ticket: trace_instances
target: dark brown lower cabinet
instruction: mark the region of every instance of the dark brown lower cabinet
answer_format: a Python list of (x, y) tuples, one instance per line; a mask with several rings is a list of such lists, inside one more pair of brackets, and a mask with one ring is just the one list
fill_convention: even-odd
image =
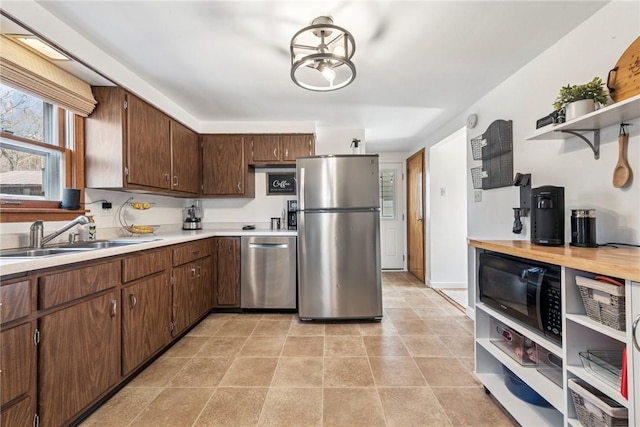
[(34, 329), (33, 323), (26, 323), (9, 329), (3, 330), (0, 334), (0, 399), (2, 406), (2, 410), (0, 414), (1, 426), (6, 427), (31, 426), (33, 422), (35, 411), (34, 401), (36, 349), (33, 339)]
[(29, 396), (8, 407), (0, 412), (1, 426), (4, 427), (34, 427), (34, 416), (33, 401), (31, 396)]
[(155, 276), (150, 277), (123, 288), (122, 293), (122, 372), (123, 376), (128, 374), (171, 341), (171, 287), (168, 274), (164, 272)]
[(211, 277), (212, 259), (210, 255), (206, 257), (174, 268), (173, 273), (174, 280), (173, 297), (174, 331), (174, 336), (178, 335), (199, 318), (213, 307), (213, 285), (211, 281)]
[(58, 427), (67, 423), (121, 379), (120, 370), (120, 321), (120, 290), (115, 289), (110, 292), (44, 316), (39, 321), (40, 338), (38, 368), (38, 412), (40, 419), (40, 427)]
[(240, 307), (240, 237), (215, 237), (216, 251), (215, 271), (216, 273), (216, 306), (221, 307)]

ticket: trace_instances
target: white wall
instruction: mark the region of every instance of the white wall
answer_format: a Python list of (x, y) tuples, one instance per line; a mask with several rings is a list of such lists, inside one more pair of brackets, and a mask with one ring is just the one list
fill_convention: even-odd
[[(429, 136), (424, 146), (432, 145), (464, 125), (466, 116), (475, 112), (479, 118), (477, 127), (470, 132), (470, 138), (481, 134), (494, 119), (513, 119), (514, 172), (531, 173), (533, 186), (552, 185), (565, 187), (565, 240), (569, 242), (570, 224), (570, 209), (587, 207), (597, 209), (597, 241), (601, 243), (613, 241), (639, 244), (640, 238), (640, 119), (633, 119), (628, 153), (630, 165), (635, 170), (636, 179), (628, 189), (615, 189), (611, 184), (613, 170), (617, 161), (618, 147), (617, 141), (618, 127), (612, 126), (601, 130), (600, 160), (595, 160), (591, 149), (577, 137), (569, 140), (528, 141), (524, 139), (535, 131), (535, 121), (552, 111), (552, 104), (560, 87), (568, 83), (575, 84), (586, 83), (596, 75), (606, 80), (607, 74), (630, 44), (638, 37), (640, 26), (640, 2), (611, 2), (560, 41), (532, 61), (441, 129)], [(471, 179), (467, 177), (468, 237), (499, 239), (529, 239), (529, 219), (524, 220), (525, 229), (521, 235), (512, 234), (513, 208), (519, 204), (519, 189), (511, 187), (483, 191), (481, 203), (474, 203)], [(472, 160), (469, 145), (467, 151), (468, 169), (478, 163)]]
[(318, 125), (316, 133), (316, 155), (333, 154), (352, 154), (351, 144), (353, 139), (356, 138), (360, 140), (360, 153), (362, 154), (366, 153), (366, 145), (364, 129), (330, 129), (319, 126)]
[(297, 195), (266, 195), (266, 172), (295, 172), (293, 168), (281, 169), (256, 169), (255, 176), (255, 198), (251, 199), (202, 199), (202, 205), (204, 212), (203, 222), (230, 223), (255, 224), (257, 228), (268, 228), (270, 225), (270, 217), (282, 217), (282, 210), (286, 208), (287, 200), (297, 199)]
[(466, 288), (467, 282), (467, 264), (466, 260), (467, 248), (467, 224), (466, 173), (467, 169), (466, 158), (466, 129), (462, 128), (456, 132), (430, 148), (428, 156), (428, 195), (427, 199), (428, 225), (427, 229), (428, 245), (433, 249), (427, 252), (427, 276), (426, 280), (429, 285), (436, 288), (453, 288), (457, 287)]

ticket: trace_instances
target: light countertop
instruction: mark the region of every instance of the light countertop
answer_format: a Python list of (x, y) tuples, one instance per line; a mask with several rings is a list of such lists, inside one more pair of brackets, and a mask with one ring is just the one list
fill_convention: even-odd
[(569, 245), (559, 246), (546, 246), (533, 244), (524, 240), (476, 240), (470, 239), (469, 245), (479, 248), (563, 266), (584, 271), (640, 282), (640, 248), (622, 246), (618, 247), (605, 246), (596, 248), (590, 248), (574, 247)]
[(129, 245), (98, 249), (67, 254), (33, 258), (0, 258), (0, 274), (4, 277), (41, 269), (61, 266), (80, 262), (98, 259), (167, 246), (191, 241), (219, 236), (297, 236), (297, 230), (272, 230), (266, 229), (244, 230), (233, 228), (226, 228), (195, 230), (191, 231), (177, 230), (126, 238), (128, 240), (140, 240), (141, 243)]

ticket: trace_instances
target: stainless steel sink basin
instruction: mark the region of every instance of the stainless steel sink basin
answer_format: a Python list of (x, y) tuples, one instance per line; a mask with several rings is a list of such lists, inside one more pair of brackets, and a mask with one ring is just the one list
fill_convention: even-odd
[(41, 249), (14, 249), (4, 250), (0, 251), (0, 258), (25, 258), (44, 257), (48, 256), (75, 253), (91, 250), (91, 248), (43, 248)]
[(113, 239), (115, 240), (108, 240), (88, 241), (55, 245), (39, 249), (23, 248), (0, 250), (0, 258), (36, 258), (76, 253), (107, 248), (127, 246), (153, 241), (159, 239), (147, 239), (125, 240)]
[(69, 249), (88, 250), (105, 248), (127, 246), (140, 243), (147, 242), (154, 240), (155, 239), (149, 239), (147, 240), (108, 240), (86, 241), (73, 243), (54, 246), (56, 248), (65, 249)]

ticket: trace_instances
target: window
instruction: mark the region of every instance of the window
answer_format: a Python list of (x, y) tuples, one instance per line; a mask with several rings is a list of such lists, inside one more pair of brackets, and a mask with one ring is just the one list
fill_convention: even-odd
[(59, 128), (59, 115), (65, 116), (66, 112), (36, 97), (0, 84), (1, 114), (0, 161), (0, 193), (3, 199), (60, 200), (62, 185), (63, 156), (66, 144), (63, 137), (67, 133)]
[(23, 210), (46, 209), (57, 209), (61, 198), (62, 188), (71, 184), (70, 179), (74, 168), (72, 163), (74, 143), (73, 139), (74, 131), (73, 126), (75, 119), (74, 114), (34, 96), (0, 83), (0, 197), (3, 209), (2, 222), (13, 221), (8, 213), (10, 208)]
[(395, 206), (396, 202), (395, 185), (395, 170), (380, 170), (380, 196), (381, 218), (386, 219), (395, 219)]

